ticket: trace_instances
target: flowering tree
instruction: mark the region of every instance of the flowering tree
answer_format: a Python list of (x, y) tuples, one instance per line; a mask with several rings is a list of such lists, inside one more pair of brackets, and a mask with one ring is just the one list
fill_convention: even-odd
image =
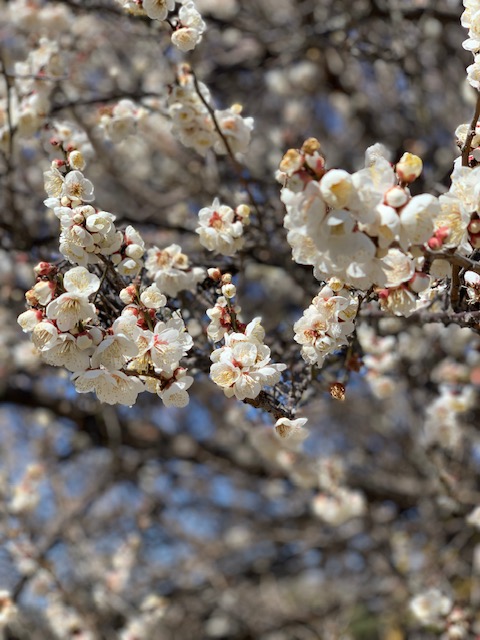
[[(480, 97), (480, 1), (465, 0), (460, 29), (458, 2), (320, 3), (309, 1), (263, 2), (146, 0), (98, 2), (16, 0), (0, 3), (2, 85), (0, 146), (3, 162), (2, 260), (5, 297), (2, 372), (2, 525), (4, 578), (0, 585), (0, 628), (8, 638), (352, 638), (473, 638), (480, 633), (479, 592), (478, 389), (480, 382)], [(475, 55), (464, 81), (460, 52), (462, 47)], [(468, 125), (456, 122), (459, 109), (474, 110)], [(403, 108), (419, 125), (397, 123)], [(18, 326), (32, 339), (19, 341), (13, 318), (18, 315)], [(431, 61), (424, 75), (419, 60)]]

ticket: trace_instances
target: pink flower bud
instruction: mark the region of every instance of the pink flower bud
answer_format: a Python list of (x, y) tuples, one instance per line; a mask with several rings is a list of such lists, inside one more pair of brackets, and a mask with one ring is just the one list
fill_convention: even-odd
[(434, 251), (436, 251), (440, 249), (442, 245), (441, 241), (438, 237), (434, 236), (428, 240), (427, 244), (430, 249)]
[(58, 268), (54, 265), (48, 262), (42, 261), (37, 264), (34, 268), (35, 274), (40, 277), (43, 276), (47, 276), (54, 275), (58, 272)]

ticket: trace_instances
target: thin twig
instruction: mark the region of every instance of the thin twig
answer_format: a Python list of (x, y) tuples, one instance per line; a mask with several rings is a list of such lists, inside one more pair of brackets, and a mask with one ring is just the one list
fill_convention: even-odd
[(470, 124), (468, 133), (464, 144), (461, 150), (462, 166), (467, 167), (469, 166), (469, 156), (473, 139), (476, 133), (476, 129), (477, 123), (480, 117), (480, 92), (478, 92), (474, 115)]

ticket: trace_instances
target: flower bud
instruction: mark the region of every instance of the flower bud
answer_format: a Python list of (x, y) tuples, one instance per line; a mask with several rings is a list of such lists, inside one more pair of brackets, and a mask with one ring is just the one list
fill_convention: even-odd
[(397, 209), (403, 206), (408, 202), (409, 196), (407, 192), (403, 188), (398, 186), (394, 186), (387, 191), (385, 195), (384, 203), (389, 206)]
[(302, 143), (301, 152), (307, 155), (312, 155), (321, 149), (321, 145), (319, 141), (314, 137), (310, 137)]
[(47, 276), (54, 275), (58, 272), (58, 268), (54, 265), (48, 262), (42, 261), (37, 264), (34, 268), (34, 271), (37, 276)]
[(75, 150), (68, 154), (68, 161), (71, 168), (76, 170), (83, 171), (86, 164), (82, 152)]
[(396, 172), (401, 181), (410, 183), (420, 176), (423, 168), (422, 160), (416, 155), (407, 152), (405, 152), (396, 166)]
[(222, 273), (221, 275), (221, 270), (217, 268), (208, 268), (207, 273), (208, 277), (214, 281), (216, 281), (220, 280)]
[(231, 284), (226, 284), (222, 286), (222, 294), (228, 299), (229, 299), (233, 298), (236, 294), (236, 289), (235, 285)]
[(294, 149), (289, 149), (284, 155), (281, 161), (279, 166), (280, 170), (288, 175), (291, 175), (302, 168), (304, 160), (302, 154), (298, 151)]

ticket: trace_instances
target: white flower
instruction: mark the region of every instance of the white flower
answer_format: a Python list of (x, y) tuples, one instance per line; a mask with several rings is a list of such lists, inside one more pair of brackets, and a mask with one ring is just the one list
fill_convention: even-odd
[(316, 495), (312, 502), (312, 509), (315, 516), (332, 526), (339, 526), (353, 518), (361, 516), (366, 512), (366, 503), (363, 494), (357, 491), (340, 488), (332, 495), (328, 495), (321, 493)]
[(342, 209), (348, 206), (351, 199), (355, 191), (353, 184), (351, 175), (345, 170), (334, 169), (327, 172), (320, 181), (320, 188), (322, 196), (327, 204), (333, 208)]
[(150, 340), (148, 347), (150, 351), (151, 359), (154, 365), (163, 372), (171, 376), (178, 365), (181, 358), (186, 355), (193, 345), (193, 339), (186, 331), (182, 318), (174, 317), (166, 322), (158, 322), (155, 327), (153, 333), (149, 332)]
[(96, 318), (96, 313), (94, 305), (88, 302), (86, 297), (78, 294), (66, 292), (55, 299), (48, 305), (46, 311), (47, 317), (51, 320), (55, 320), (60, 331), (69, 331), (75, 327), (79, 322)]
[(307, 418), (289, 419), (284, 417), (276, 421), (274, 429), (276, 435), (281, 439), (288, 439), (301, 437), (302, 439), (308, 435), (308, 431), (303, 428), (308, 420)]
[(240, 400), (257, 397), (264, 386), (273, 386), (280, 380), (281, 372), (286, 368), (286, 364), (270, 364), (270, 349), (256, 338), (259, 334), (263, 336), (263, 330), (259, 324), (259, 319), (255, 319), (247, 327), (245, 333), (233, 333), (225, 335), (225, 345), (211, 354), (212, 365), (210, 371), (211, 379), (224, 390), (225, 396), (230, 397), (235, 396)]
[(187, 391), (193, 383), (193, 377), (186, 375), (186, 369), (178, 369), (174, 372), (174, 376), (164, 384), (162, 389), (157, 391), (164, 404), (168, 407), (173, 406), (179, 408), (185, 407), (189, 401), (189, 397)]
[(111, 334), (107, 334), (97, 347), (92, 356), (91, 364), (93, 368), (99, 368), (102, 366), (109, 370), (119, 370), (125, 365), (127, 360), (134, 357), (138, 354), (138, 348), (134, 340), (130, 335), (125, 335), (122, 331), (125, 325), (125, 319), (121, 317), (116, 320), (113, 325)]
[(92, 182), (84, 177), (84, 175), (79, 171), (70, 171), (67, 175), (63, 184), (62, 191), (62, 195), (67, 197), (74, 202), (90, 202), (94, 200), (94, 188)]
[(56, 344), (59, 339), (59, 332), (52, 322), (45, 321), (37, 324), (34, 328), (32, 334), (32, 341), (35, 347), (40, 351), (45, 351), (52, 348)]
[(412, 245), (421, 245), (428, 241), (433, 232), (434, 226), (434, 219), (440, 212), (440, 206), (437, 198), (428, 194), (421, 194), (412, 198), (401, 211), (400, 216), (400, 244), (405, 251)]
[(179, 291), (186, 290), (194, 291), (198, 282), (204, 279), (204, 270), (200, 268), (191, 268), (189, 262), (188, 257), (183, 253), (179, 245), (174, 244), (162, 250), (155, 247), (147, 251), (147, 257), (145, 264), (148, 276), (153, 279), (161, 292), (169, 296), (175, 297)]
[(217, 197), (211, 207), (202, 208), (198, 214), (200, 226), (196, 230), (200, 237), (201, 244), (209, 250), (217, 252), (227, 256), (231, 256), (242, 247), (244, 242), (242, 221), (236, 218), (234, 210), (225, 205), (221, 205)]
[(336, 294), (326, 285), (313, 300), (311, 304), (294, 326), (294, 340), (302, 346), (301, 355), (307, 363), (322, 365), (325, 357), (348, 343), (346, 338), (353, 331), (355, 326), (353, 320), (356, 314), (358, 300), (344, 288)]
[(94, 274), (88, 271), (85, 267), (79, 266), (71, 269), (64, 274), (63, 284), (67, 292), (88, 297), (90, 295), (98, 291), (100, 284), (100, 279)]
[(386, 281), (384, 287), (391, 288), (397, 287), (404, 283), (408, 282), (414, 276), (415, 270), (415, 262), (412, 256), (404, 253), (400, 250), (395, 248), (390, 248), (387, 253), (382, 259), (382, 266), (385, 266)]
[(200, 14), (196, 8), (193, 2), (187, 2), (179, 9), (179, 15), (180, 27), (174, 31), (171, 38), (173, 44), (183, 51), (192, 51), (201, 39), (206, 26)]
[(45, 306), (51, 301), (54, 294), (56, 290), (56, 286), (55, 282), (45, 280), (41, 280), (36, 283), (32, 289), (33, 295), (41, 306)]
[[(231, 149), (235, 154), (239, 153), (241, 154), (247, 151), (254, 123), (253, 117), (242, 117), (240, 114), (241, 108), (238, 104), (231, 107), (223, 111), (215, 110), (215, 116), (223, 134), (228, 141)], [(223, 154), (228, 153), (223, 140), (217, 140), (215, 147), (215, 152)]]
[(47, 194), (50, 198), (59, 198), (62, 194), (64, 182), (64, 176), (60, 172), (57, 167), (52, 164), (52, 166), (50, 170), (44, 172), (44, 187)]
[(465, 167), (456, 162), (451, 177), (452, 183), (449, 192), (455, 196), (464, 206), (467, 212), (472, 213), (480, 209), (480, 166), (473, 168)]
[(180, 50), (185, 52), (193, 50), (201, 38), (201, 34), (196, 29), (188, 27), (182, 27), (173, 31), (171, 38), (172, 43), (180, 49)]
[(398, 316), (408, 317), (417, 310), (417, 296), (410, 290), (403, 286), (397, 288), (385, 289), (379, 299), (381, 309)]
[[(94, 208), (89, 206), (89, 210), (85, 212), (85, 225), (87, 230), (92, 233), (99, 233), (106, 236), (110, 236), (115, 230), (114, 222), (116, 217), (111, 213), (104, 211), (95, 212)], [(81, 209), (86, 209), (86, 207), (82, 207)]]
[(453, 604), (452, 600), (438, 589), (432, 588), (414, 597), (410, 602), (410, 611), (420, 624), (424, 626), (430, 626), (441, 627), (445, 622), (445, 618), (452, 608)]
[(167, 299), (160, 291), (156, 284), (153, 284), (148, 287), (141, 293), (140, 298), (141, 302), (148, 308), (153, 309), (158, 309), (166, 305)]
[(143, 8), (149, 18), (162, 21), (167, 17), (169, 11), (173, 11), (175, 4), (175, 0), (143, 0), (142, 4)]
[(144, 391), (144, 384), (136, 377), (127, 375), (120, 371), (114, 371), (112, 372), (101, 369), (94, 369), (79, 373), (73, 374), (72, 378), (78, 393), (86, 393), (91, 391), (95, 392), (99, 400), (108, 404), (119, 404), (131, 406), (136, 402), (138, 394)]
[(63, 333), (58, 335), (58, 339), (53, 346), (48, 349), (42, 351), (42, 359), (48, 364), (52, 366), (63, 366), (72, 372), (84, 371), (90, 366), (90, 356), (91, 350), (82, 348), (83, 345), (72, 335), (68, 333)]
[(480, 276), (478, 273), (471, 271), (467, 271), (464, 276), (465, 283), (467, 287), (468, 300), (470, 304), (474, 303), (478, 303), (480, 300)]
[(35, 327), (42, 319), (43, 315), (41, 311), (37, 310), (30, 309), (18, 315), (17, 321), (20, 326), (25, 333), (33, 331)]

